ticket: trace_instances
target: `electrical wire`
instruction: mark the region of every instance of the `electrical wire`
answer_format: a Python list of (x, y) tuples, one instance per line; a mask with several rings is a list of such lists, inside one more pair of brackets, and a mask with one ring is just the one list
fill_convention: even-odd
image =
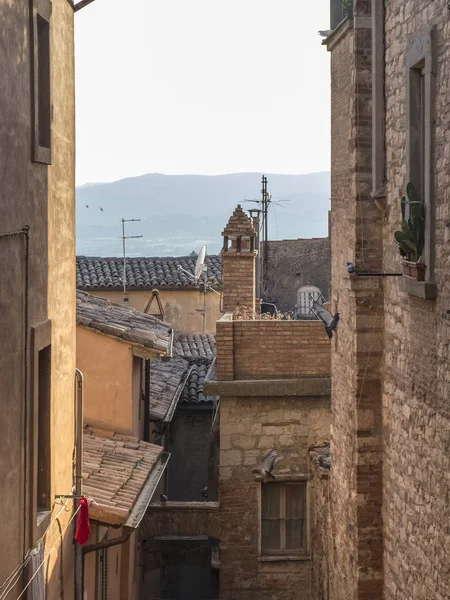
[(80, 504), (68, 522), (63, 530), (47, 553), (45, 555), (43, 560), (38, 567), (16, 600), (20, 600), (40, 570), (44, 565), (51, 553), (55, 550), (57, 542), (62, 538), (65, 532), (80, 510), (81, 506)]
[[(7, 578), (0, 587), (0, 600), (4, 600), (15, 586), (20, 578), (23, 571), (31, 560), (33, 550), (29, 550), (24, 557)], [(41, 538), (36, 542), (35, 547), (37, 547), (44, 539), (50, 529), (57, 520), (63, 511), (67, 509), (67, 502), (62, 505), (62, 507), (49, 524)]]

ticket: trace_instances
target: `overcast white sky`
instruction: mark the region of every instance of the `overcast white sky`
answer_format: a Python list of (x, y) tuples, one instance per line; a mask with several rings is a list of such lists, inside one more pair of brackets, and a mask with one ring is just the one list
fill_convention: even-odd
[(330, 101), (329, 56), (316, 31), (329, 27), (329, 0), (99, 0), (76, 13), (77, 183), (109, 181), (152, 172), (172, 174), (212, 174), (242, 172), (306, 173), (329, 170)]

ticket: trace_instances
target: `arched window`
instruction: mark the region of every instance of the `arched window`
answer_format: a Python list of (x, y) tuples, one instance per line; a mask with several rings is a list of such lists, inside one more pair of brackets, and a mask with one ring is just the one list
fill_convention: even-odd
[(302, 286), (297, 292), (297, 316), (313, 316), (314, 314), (312, 310), (313, 301), (317, 301), (322, 303), (322, 295), (320, 289), (314, 286)]

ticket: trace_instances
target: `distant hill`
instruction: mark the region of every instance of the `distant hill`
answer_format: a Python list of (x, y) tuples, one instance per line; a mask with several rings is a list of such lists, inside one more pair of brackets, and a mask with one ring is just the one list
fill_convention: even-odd
[[(154, 256), (185, 255), (200, 248), (203, 243), (208, 244), (208, 254), (218, 253), (221, 247), (221, 232), (236, 205), (240, 203), (247, 209), (258, 206), (243, 200), (260, 198), (261, 175), (256, 173), (217, 175), (218, 176), (150, 174), (109, 183), (90, 183), (77, 188), (77, 254), (108, 256), (122, 255), (122, 247), (120, 218), (140, 218), (143, 222), (127, 224), (126, 235), (143, 235), (142, 239), (127, 240), (127, 254), (131, 256)], [(274, 199), (289, 200), (271, 209), (269, 225), (269, 239), (284, 239), (327, 236), (330, 189), (330, 177), (328, 172), (303, 175), (288, 175), (268, 174), (268, 188)]]

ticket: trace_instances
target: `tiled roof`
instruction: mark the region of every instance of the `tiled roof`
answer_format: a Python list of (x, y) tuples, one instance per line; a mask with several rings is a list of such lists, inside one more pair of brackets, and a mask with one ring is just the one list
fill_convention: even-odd
[[(126, 262), (127, 290), (151, 290), (155, 288), (186, 289), (194, 289), (193, 280), (186, 274), (179, 267), (193, 274), (197, 257), (190, 257), (134, 258), (128, 258)], [(109, 258), (78, 256), (76, 260), (76, 288), (87, 291), (108, 289), (120, 291), (123, 287), (123, 259), (115, 257)], [(217, 282), (221, 282), (222, 272), (221, 259), (217, 256), (207, 256), (206, 261), (208, 277), (213, 277)]]
[(229, 220), (228, 223), (223, 232), (222, 235), (226, 236), (230, 235), (245, 236), (255, 236), (256, 234), (255, 227), (252, 220), (244, 211), (240, 205), (238, 205)]
[(156, 361), (151, 361), (150, 366), (150, 418), (166, 422), (170, 422), (187, 379), (190, 371), (190, 367), (187, 361), (183, 359), (173, 358), (168, 362)]
[(141, 513), (148, 507), (143, 504), (149, 502), (159, 480), (155, 475), (158, 470), (163, 448), (150, 443), (144, 442), (137, 438), (108, 431), (85, 427), (83, 438), (83, 471), (82, 494), (96, 501), (90, 505), (90, 518), (107, 524), (135, 526), (138, 520), (135, 515), (137, 508)]
[(204, 390), (204, 382), (208, 372), (211, 368), (211, 364), (200, 363), (192, 365), (192, 369), (182, 392), (179, 403), (182, 404), (203, 404), (212, 402), (212, 398), (205, 396)]
[(77, 291), (76, 301), (77, 305), (77, 314), (76, 319), (78, 324), (129, 343), (164, 353), (168, 351), (170, 325), (158, 319), (122, 304), (116, 304), (104, 299), (83, 292)]
[(191, 362), (203, 359), (210, 361), (216, 356), (216, 342), (213, 335), (206, 333), (199, 333), (197, 334), (176, 334), (174, 341), (174, 350), (177, 355)]

